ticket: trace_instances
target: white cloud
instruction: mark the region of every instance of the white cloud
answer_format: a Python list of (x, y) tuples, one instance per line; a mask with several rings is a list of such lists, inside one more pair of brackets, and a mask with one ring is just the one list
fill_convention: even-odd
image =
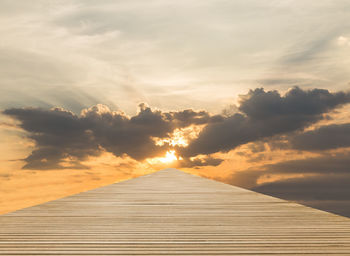
[[(81, 0), (33, 0), (29, 5), (8, 0), (0, 0), (0, 54), (0, 92), (1, 96), (10, 91), (44, 99), (50, 86), (66, 88), (76, 87), (101, 99), (101, 103), (112, 102), (129, 113), (135, 111), (134, 106), (142, 101), (163, 109), (194, 107), (217, 111), (231, 99), (264, 82), (264, 87), (284, 90), (295, 84), (316, 87), (334, 86), (334, 90), (340, 89), (349, 80), (350, 66), (345, 63), (344, 55), (332, 55), (331, 43), (337, 34), (350, 32), (346, 26), (350, 7), (350, 1), (325, 0), (320, 3), (315, 1), (286, 1), (280, 5), (280, 1), (240, 0), (236, 1), (210, 0), (197, 1), (181, 0), (176, 2), (169, 0), (132, 1), (104, 0), (99, 1)], [(9, 102), (0, 96), (0, 108)]]

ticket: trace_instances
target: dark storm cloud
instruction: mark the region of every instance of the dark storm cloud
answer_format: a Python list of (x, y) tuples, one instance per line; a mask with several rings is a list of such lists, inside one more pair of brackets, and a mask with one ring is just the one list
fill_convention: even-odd
[[(154, 110), (141, 103), (139, 112), (136, 116), (129, 117), (122, 113), (110, 111), (106, 106), (98, 105), (83, 111), (81, 117), (75, 114), (60, 108), (48, 110), (36, 108), (16, 108), (4, 110), (4, 114), (11, 116), (21, 122), (19, 126), (28, 132), (28, 137), (34, 141), (36, 146), (30, 155), (25, 159), (26, 164), (23, 168), (32, 169), (40, 169), (63, 168), (67, 167), (74, 168), (85, 168), (79, 162), (88, 156), (100, 154), (102, 149), (107, 150), (117, 156), (127, 155), (137, 160), (142, 160), (149, 157), (153, 157), (165, 152), (169, 147), (169, 145), (159, 146), (155, 145), (152, 137), (163, 138), (167, 138), (174, 129), (186, 127), (193, 124), (203, 124), (217, 121), (219, 117), (210, 115), (204, 111), (197, 112), (192, 110), (187, 110), (176, 112), (170, 112), (164, 113), (158, 110)], [(69, 162), (68, 166), (63, 163)]]
[(322, 119), (324, 114), (342, 105), (350, 102), (350, 94), (344, 92), (332, 93), (327, 90), (318, 89), (308, 90), (303, 90), (297, 87), (295, 87), (282, 96), (276, 91), (264, 91), (264, 88), (252, 90), (246, 95), (242, 96), (238, 110), (240, 112), (224, 118), (221, 122), (214, 122), (209, 124), (203, 129), (198, 138), (192, 141), (182, 152), (184, 156), (194, 156), (200, 154), (209, 154), (217, 152), (226, 152), (240, 145), (265, 138), (298, 130), (306, 127)]
[(350, 147), (350, 122), (345, 124), (338, 124), (323, 126), (317, 129), (299, 134), (289, 139), (289, 142), (294, 149), (312, 151), (333, 149), (345, 147)]

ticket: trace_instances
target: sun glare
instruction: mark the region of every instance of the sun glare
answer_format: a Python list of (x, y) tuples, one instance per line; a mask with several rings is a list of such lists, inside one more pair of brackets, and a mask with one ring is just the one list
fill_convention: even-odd
[(158, 157), (150, 159), (147, 159), (148, 163), (153, 164), (160, 164), (158, 163), (164, 164), (168, 164), (170, 163), (178, 160), (182, 158), (180, 157), (179, 159), (176, 155), (176, 154), (175, 150), (170, 150), (168, 151), (167, 151), (165, 156), (163, 157)]
[(202, 130), (202, 126), (196, 125), (198, 126), (192, 126), (184, 128), (179, 129), (179, 128), (175, 129), (173, 133), (169, 134), (169, 138), (158, 138), (154, 137), (152, 138), (154, 141), (156, 145), (161, 146), (168, 144), (168, 145), (173, 146), (177, 146), (184, 147), (188, 146), (190, 140), (196, 138), (201, 130)]
[(170, 163), (174, 161), (178, 160), (174, 150), (169, 150), (171, 151), (167, 151), (165, 157), (158, 159), (161, 161), (159, 162), (166, 163)]
[(167, 144), (171, 145), (172, 146), (179, 146), (184, 147), (188, 145), (187, 140), (184, 136), (183, 132), (182, 132), (178, 129), (171, 134), (170, 138), (162, 138), (164, 139), (157, 138), (153, 138), (155, 142), (156, 145), (161, 146)]

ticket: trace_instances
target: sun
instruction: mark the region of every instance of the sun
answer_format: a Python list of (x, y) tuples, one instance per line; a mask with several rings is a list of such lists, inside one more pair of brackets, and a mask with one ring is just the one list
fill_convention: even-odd
[(154, 157), (156, 158), (147, 159), (147, 162), (150, 164), (169, 164), (175, 161), (180, 160), (181, 160), (181, 157), (178, 158), (176, 155), (176, 154), (175, 150), (170, 150), (168, 151), (167, 151), (164, 157)]
[(169, 150), (168, 152), (167, 150), (165, 157), (159, 158), (160, 162), (165, 163), (170, 163), (179, 159), (177, 157), (175, 154), (175, 150)]

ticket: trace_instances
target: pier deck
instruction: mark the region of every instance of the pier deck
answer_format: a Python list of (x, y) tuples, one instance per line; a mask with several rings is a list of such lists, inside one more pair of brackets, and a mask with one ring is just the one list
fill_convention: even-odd
[(240, 188), (196, 176), (172, 169), (167, 169), (158, 172), (85, 192), (0, 216), (0, 255), (173, 255), (350, 255), (350, 219), (307, 207)]

